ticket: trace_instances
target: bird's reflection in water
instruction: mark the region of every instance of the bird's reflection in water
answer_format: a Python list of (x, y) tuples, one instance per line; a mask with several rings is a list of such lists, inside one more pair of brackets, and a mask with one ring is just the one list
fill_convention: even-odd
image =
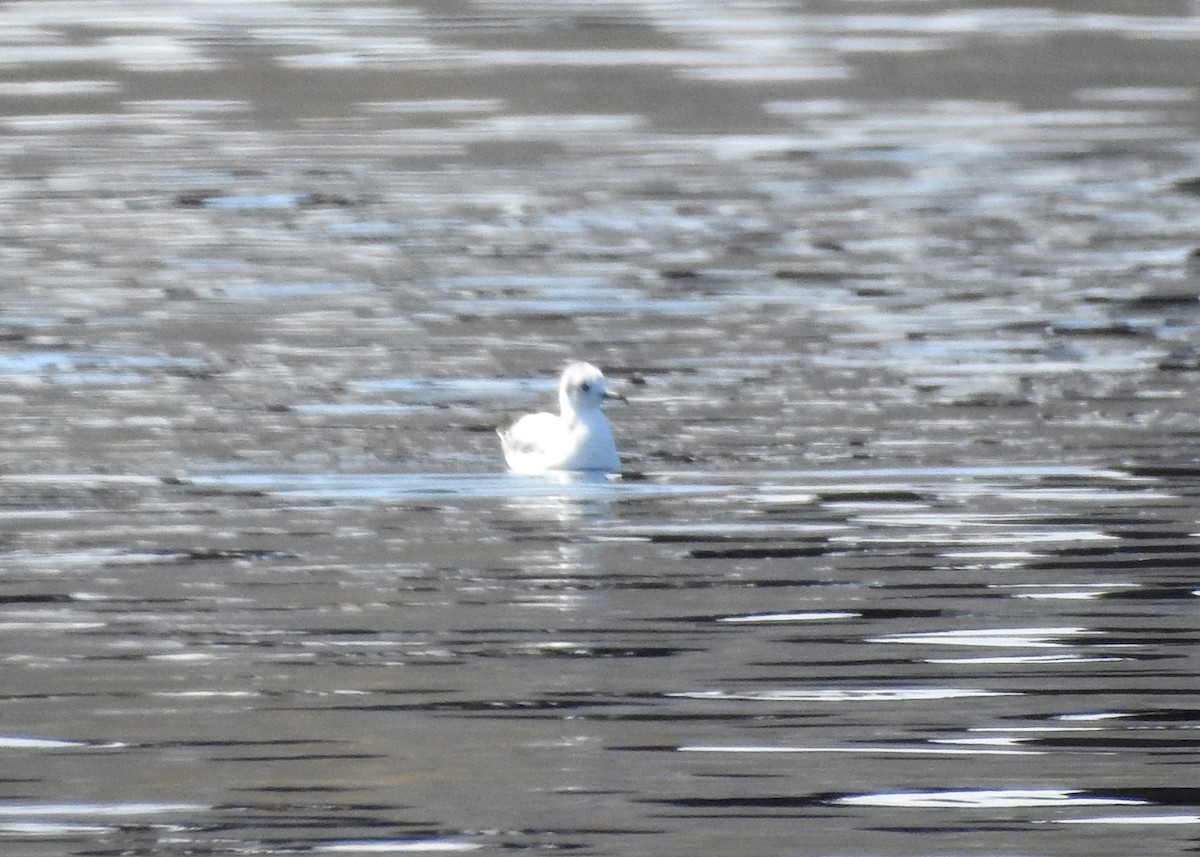
[(612, 504), (618, 495), (609, 493), (612, 480), (602, 474), (574, 473), (551, 473), (533, 477), (542, 489), (552, 486), (562, 486), (562, 493), (546, 492), (515, 493), (503, 500), (503, 508), (509, 517), (505, 525), (512, 535), (512, 544), (520, 550), (513, 558), (523, 582), (522, 600), (564, 610), (579, 610), (590, 598), (598, 577), (605, 572), (605, 543), (596, 539), (597, 531), (612, 518)]

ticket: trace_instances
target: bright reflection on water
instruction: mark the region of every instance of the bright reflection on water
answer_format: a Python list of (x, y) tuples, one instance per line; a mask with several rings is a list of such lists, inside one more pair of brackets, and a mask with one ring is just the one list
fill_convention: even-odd
[[(820, 855), (1167, 855), (1193, 850), (1199, 816), (1196, 685), (1199, 307), (1196, 86), (1200, 20), (1180, 4), (767, 3), (466, 0), (460, 4), (75, 2), (0, 3), (0, 254), (7, 280), (0, 302), (0, 667), (0, 853), (7, 855), (512, 853)], [(620, 477), (519, 477), (503, 472), (495, 429), (516, 414), (553, 404), (557, 371), (571, 357), (597, 362), (631, 402), (610, 412), (624, 464)]]
[(960, 808), (1074, 806), (1105, 805), (1144, 805), (1144, 801), (1090, 795), (1076, 791), (1040, 790), (1017, 790), (942, 791), (849, 796), (838, 799), (839, 803), (851, 805), (887, 806), (903, 808)]

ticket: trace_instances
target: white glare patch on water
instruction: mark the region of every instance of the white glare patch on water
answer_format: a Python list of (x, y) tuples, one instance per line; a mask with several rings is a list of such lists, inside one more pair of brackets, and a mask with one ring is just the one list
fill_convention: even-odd
[(187, 812), (206, 811), (209, 807), (197, 804), (140, 802), (103, 804), (99, 803), (82, 803), (64, 802), (39, 804), (0, 803), (0, 818), (95, 817), (122, 817)]
[(1033, 739), (1008, 736), (998, 736), (994, 737), (975, 737), (961, 738), (931, 739), (931, 743), (953, 745), (1009, 747), (1016, 746)]
[[(911, 535), (863, 536), (833, 536), (830, 541), (842, 540), (863, 543), (876, 543), (897, 544), (904, 543), (960, 545), (1005, 545), (1013, 543), (1058, 543), (1088, 541), (1105, 541), (1118, 540), (1117, 536), (1097, 531), (1079, 530), (1080, 531), (1026, 532), (991, 531), (984, 533), (965, 534), (939, 533), (915, 533)], [(964, 526), (986, 524), (986, 522), (942, 515), (860, 515), (850, 519), (858, 523), (871, 525), (924, 527), (935, 526)]]
[(780, 623), (837, 620), (842, 619), (861, 618), (862, 614), (855, 612), (798, 612), (790, 613), (749, 614), (738, 616), (720, 617), (717, 621), (723, 623)]
[(253, 691), (227, 691), (205, 690), (195, 690), (193, 691), (160, 691), (149, 694), (150, 696), (160, 698), (182, 699), (193, 698), (201, 699), (216, 698), (252, 698), (260, 696), (260, 693)]
[(252, 110), (249, 102), (243, 100), (227, 99), (184, 98), (180, 99), (161, 99), (130, 101), (125, 102), (130, 109), (142, 113), (149, 113), (178, 121), (179, 114), (213, 114), (248, 113)]
[(431, 98), (427, 99), (400, 99), (392, 101), (372, 102), (360, 102), (358, 106), (366, 111), (382, 113), (425, 114), (448, 114), (497, 113), (507, 108), (507, 100), (498, 98)]
[(1118, 591), (1138, 588), (1139, 584), (1127, 583), (1115, 583), (1098, 585), (1046, 584), (1029, 584), (995, 587), (1000, 589), (1009, 588), (1017, 589), (1022, 588), (1038, 589), (1047, 591), (1013, 592), (1010, 597), (1018, 599), (1045, 600), (1089, 600), (1103, 597)]
[(820, 535), (848, 528), (835, 523), (803, 524), (789, 522), (783, 527), (774, 523), (761, 524), (746, 522), (722, 521), (718, 526), (708, 521), (691, 524), (631, 525), (621, 527), (619, 537), (628, 539), (650, 540), (663, 537), (698, 536), (702, 538), (710, 535), (718, 528), (722, 536), (733, 535), (747, 537), (775, 536), (781, 538)]
[(112, 486), (147, 487), (163, 484), (161, 477), (126, 474), (101, 474), (81, 472), (69, 472), (67, 473), (35, 474), (8, 474), (0, 475), (0, 486), (5, 484), (73, 488), (100, 488)]
[(702, 700), (780, 702), (810, 701), (825, 702), (859, 702), (932, 700), (1022, 695), (1020, 693), (971, 688), (937, 688), (912, 687), (908, 688), (863, 688), (855, 689), (827, 688), (733, 692), (712, 690), (668, 693), (668, 697)]
[(638, 114), (581, 114), (567, 115), (556, 113), (552, 114), (521, 114), (497, 116), (480, 119), (463, 120), (458, 127), (466, 132), (484, 136), (488, 139), (552, 139), (584, 133), (590, 134), (633, 131), (645, 125), (645, 118)]
[(0, 736), (0, 749), (53, 749), (89, 746), (86, 742), (66, 740), (10, 736)]
[(1059, 638), (1104, 636), (1101, 632), (1075, 627), (1049, 627), (1043, 628), (1009, 629), (976, 629), (926, 633), (922, 632), (889, 635), (866, 639), (872, 643), (888, 643), (992, 647), (1057, 648), (1068, 645)]
[(1032, 726), (1010, 727), (972, 727), (966, 731), (973, 732), (1036, 733), (1088, 732), (1103, 732), (1105, 727), (1093, 726), (1081, 726), (1077, 727), (1069, 726)]
[(294, 208), (304, 199), (304, 195), (296, 193), (273, 193), (275, 194), (241, 195), (227, 195), (207, 197), (203, 200), (204, 207), (228, 211), (251, 211)]
[(1165, 500), (1178, 500), (1179, 496), (1167, 492), (1146, 490), (1117, 492), (1101, 488), (1049, 488), (1034, 487), (1021, 489), (1008, 489), (995, 492), (995, 496), (1014, 500), (1051, 501), (1062, 502), (1117, 503), (1128, 505), (1132, 503)]
[(86, 630), (90, 630), (107, 627), (107, 623), (101, 622), (67, 621), (17, 621), (13, 622), (0, 622), (0, 632), (27, 631), (50, 632), (56, 632)]
[(1000, 790), (933, 791), (869, 794), (848, 796), (834, 800), (837, 804), (863, 806), (903, 808), (995, 808), (1118, 805), (1146, 805), (1146, 801), (1135, 799), (1095, 796), (1076, 790), (1034, 789), (1006, 789)]
[(802, 492), (781, 493), (763, 493), (749, 498), (751, 502), (784, 505), (809, 505), (815, 503), (820, 499), (820, 495), (815, 493)]
[(146, 659), (153, 661), (188, 662), (193, 662), (214, 661), (220, 659), (216, 656), (208, 653), (198, 652), (182, 652), (178, 653), (149, 655)]
[(1042, 600), (1081, 601), (1094, 598), (1101, 598), (1110, 593), (1104, 589), (1091, 589), (1091, 591), (1073, 592), (1018, 592), (1012, 598), (1028, 598)]
[(953, 551), (939, 552), (938, 556), (949, 559), (996, 560), (1023, 560), (1034, 559), (1045, 556), (1044, 554), (1023, 550), (980, 550), (978, 551)]
[(1066, 653), (1051, 655), (1008, 656), (973, 657), (953, 658), (928, 658), (921, 661), (930, 664), (986, 665), (1021, 664), (1044, 664), (1061, 663), (1065, 664), (1119, 662), (1131, 660), (1127, 658), (1111, 656), (1084, 656)]
[(108, 832), (112, 827), (105, 825), (78, 823), (48, 822), (0, 822), (0, 832), (31, 836), (55, 836), (85, 834), (99, 834)]
[(1191, 87), (1111, 86), (1081, 89), (1076, 91), (1076, 97), (1082, 100), (1130, 102), (1139, 104), (1149, 102), (1184, 102), (1196, 100), (1197, 90)]
[(1053, 823), (1064, 824), (1091, 824), (1114, 825), (1185, 825), (1200, 824), (1200, 815), (1171, 815), (1169, 816), (1149, 816), (1105, 817), (1070, 819), (1053, 819)]
[(744, 745), (726, 746), (696, 745), (683, 745), (676, 748), (676, 752), (745, 754), (863, 754), (875, 757), (890, 755), (963, 756), (992, 755), (1019, 756), (1044, 755), (1044, 751), (1021, 749), (971, 747), (967, 748), (947, 747), (909, 747), (889, 745), (879, 745), (847, 747), (815, 747)]
[(0, 96), (39, 98), (60, 96), (97, 95), (117, 92), (120, 88), (116, 82), (99, 80), (62, 80), (60, 81), (25, 81), (0, 83)]
[(18, 562), (23, 566), (102, 567), (110, 565), (130, 566), (135, 565), (171, 563), (185, 556), (181, 553), (123, 553), (121, 549), (113, 548), (99, 548), (87, 550), (35, 553), (28, 551), (15, 551), (4, 556), (10, 561)]
[(842, 511), (886, 509), (890, 511), (921, 510), (930, 508), (931, 503), (913, 501), (909, 502), (886, 500), (865, 500), (842, 500), (830, 501), (823, 504), (825, 508)]
[(338, 842), (315, 847), (311, 850), (321, 853), (439, 853), (474, 851), (483, 848), (481, 844), (451, 840), (433, 839), (435, 840), (371, 840)]

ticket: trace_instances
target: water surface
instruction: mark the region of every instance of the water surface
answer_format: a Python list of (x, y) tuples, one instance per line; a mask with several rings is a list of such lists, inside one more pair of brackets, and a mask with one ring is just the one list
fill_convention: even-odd
[[(529, 3), (157, 4), (96, 9), (48, 0), (0, 3), (0, 204), (6, 284), (0, 304), (0, 570), (0, 852), (13, 855), (499, 853), (822, 855), (1189, 854), (1200, 831), (1196, 768), (1198, 406), (1197, 20), (1188, 4), (761, 3)], [(569, 357), (597, 362), (632, 401), (611, 411), (625, 469), (619, 478), (528, 478), (504, 474), (494, 428), (519, 412), (553, 405), (555, 374)]]

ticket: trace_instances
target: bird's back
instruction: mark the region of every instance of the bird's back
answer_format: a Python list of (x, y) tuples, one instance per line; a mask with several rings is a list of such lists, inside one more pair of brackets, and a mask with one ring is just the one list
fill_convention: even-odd
[(509, 468), (517, 472), (537, 472), (548, 468), (547, 462), (555, 453), (553, 440), (562, 435), (561, 417), (547, 412), (525, 414), (508, 428), (499, 432), (504, 456)]
[(499, 432), (506, 462), (513, 471), (520, 473), (536, 473), (551, 470), (567, 470), (617, 472), (621, 467), (608, 421), (600, 411), (596, 410), (568, 421), (557, 415), (544, 412), (524, 415), (507, 430)]

